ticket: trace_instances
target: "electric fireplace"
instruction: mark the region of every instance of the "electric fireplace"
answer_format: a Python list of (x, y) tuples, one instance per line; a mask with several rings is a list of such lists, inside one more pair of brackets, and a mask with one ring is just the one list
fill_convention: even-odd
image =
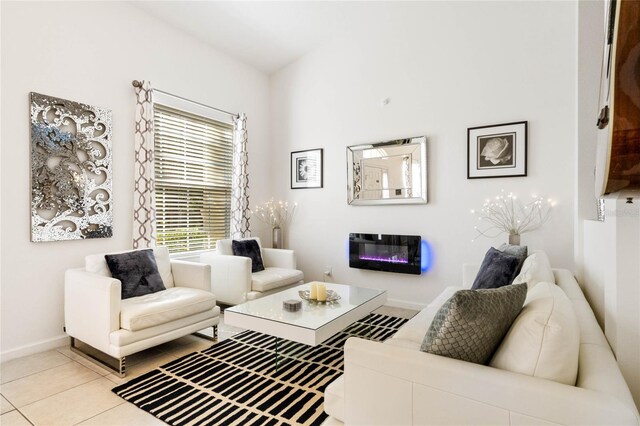
[(421, 271), (421, 236), (373, 234), (351, 233), (349, 237), (349, 266), (354, 268), (420, 275)]

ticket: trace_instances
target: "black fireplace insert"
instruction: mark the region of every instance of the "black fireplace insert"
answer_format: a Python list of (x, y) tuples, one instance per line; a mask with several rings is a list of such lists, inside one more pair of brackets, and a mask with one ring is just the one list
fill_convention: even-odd
[(421, 275), (421, 236), (352, 233), (349, 236), (349, 266), (354, 268)]

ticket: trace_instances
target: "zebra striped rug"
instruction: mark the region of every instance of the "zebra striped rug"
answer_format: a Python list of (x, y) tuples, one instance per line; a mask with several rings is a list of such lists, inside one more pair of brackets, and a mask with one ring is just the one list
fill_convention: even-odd
[(372, 314), (366, 318), (351, 325), (319, 346), (313, 347), (281, 339), (278, 343), (278, 367), (275, 371), (275, 338), (258, 332), (246, 331), (215, 344), (211, 348), (187, 355), (114, 388), (113, 392), (170, 425), (320, 425), (327, 417), (323, 409), (323, 394), (325, 387), (343, 372), (343, 347), (347, 338), (355, 336), (381, 341), (393, 335), (407, 320), (378, 314)]

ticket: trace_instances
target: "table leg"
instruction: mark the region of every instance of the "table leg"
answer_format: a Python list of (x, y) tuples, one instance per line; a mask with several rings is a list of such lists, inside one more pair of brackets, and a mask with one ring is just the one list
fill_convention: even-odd
[(278, 369), (278, 348), (279, 338), (277, 337), (275, 337), (275, 370), (277, 373)]

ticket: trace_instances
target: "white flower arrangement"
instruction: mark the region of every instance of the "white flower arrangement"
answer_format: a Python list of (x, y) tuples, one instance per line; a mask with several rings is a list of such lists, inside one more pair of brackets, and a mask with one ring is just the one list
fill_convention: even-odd
[(543, 225), (548, 221), (553, 207), (556, 203), (551, 199), (546, 199), (540, 196), (532, 195), (532, 200), (526, 204), (514, 194), (510, 193), (506, 196), (502, 190), (501, 194), (492, 199), (487, 199), (480, 210), (478, 211), (472, 209), (470, 213), (478, 215), (478, 220), (487, 222), (491, 225), (482, 230), (479, 226), (474, 227), (478, 234), (474, 240), (481, 235), (486, 237), (493, 238), (503, 233), (511, 235), (519, 235), (539, 229)]
[(250, 210), (252, 216), (265, 223), (272, 228), (280, 228), (286, 226), (291, 220), (295, 212), (298, 203), (289, 204), (288, 202), (276, 201), (272, 198), (269, 201), (257, 206), (254, 210)]

